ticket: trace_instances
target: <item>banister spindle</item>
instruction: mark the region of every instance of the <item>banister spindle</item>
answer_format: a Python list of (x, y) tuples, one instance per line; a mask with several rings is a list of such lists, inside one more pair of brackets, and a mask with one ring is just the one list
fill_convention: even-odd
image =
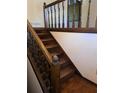
[(58, 5), (58, 28), (60, 28), (60, 11), (59, 2)]
[(46, 13), (45, 8), (46, 4), (45, 2), (43, 7), (44, 15), (44, 21), (45, 29), (47, 26), (47, 22), (46, 17)]
[(82, 7), (81, 9), (82, 1), (82, 0), (79, 2), (79, 13), (78, 22), (79, 20), (78, 24), (78, 28), (82, 27), (81, 26), (81, 15), (82, 17), (81, 13)]
[(50, 8), (51, 12), (51, 27), (53, 28), (53, 14), (52, 13), (53, 13), (52, 9), (52, 5)]
[(64, 2), (63, 0), (62, 4), (63, 16), (62, 28), (64, 28)]
[(89, 0), (88, 13), (87, 18), (87, 22), (86, 26), (88, 29), (89, 25), (89, 22), (90, 12), (91, 0)]
[(70, 0), (68, 0), (67, 3), (67, 28), (69, 28), (69, 14), (70, 10), (69, 12), (70, 6)]
[(75, 11), (76, 7), (75, 9), (76, 5), (76, 0), (74, 0), (73, 7), (73, 17), (72, 21), (73, 19), (72, 23), (72, 27), (75, 28)]
[(55, 15), (54, 13), (55, 25), (55, 29), (56, 27), (56, 8), (54, 4), (54, 11)]
[(50, 17), (49, 8), (47, 8), (48, 14), (48, 25), (50, 29)]

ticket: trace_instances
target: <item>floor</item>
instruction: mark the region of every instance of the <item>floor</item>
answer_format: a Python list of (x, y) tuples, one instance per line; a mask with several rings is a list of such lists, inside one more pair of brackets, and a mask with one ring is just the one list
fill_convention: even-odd
[(97, 86), (94, 84), (85, 79), (80, 77), (81, 76), (75, 75), (66, 82), (62, 84), (61, 88), (61, 90), (62, 88), (61, 93), (97, 93)]

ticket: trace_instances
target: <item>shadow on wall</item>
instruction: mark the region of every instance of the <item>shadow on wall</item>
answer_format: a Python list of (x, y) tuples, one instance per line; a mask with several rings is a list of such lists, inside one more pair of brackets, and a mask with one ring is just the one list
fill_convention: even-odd
[(43, 93), (39, 83), (36, 77), (31, 65), (28, 59), (27, 61), (27, 93)]

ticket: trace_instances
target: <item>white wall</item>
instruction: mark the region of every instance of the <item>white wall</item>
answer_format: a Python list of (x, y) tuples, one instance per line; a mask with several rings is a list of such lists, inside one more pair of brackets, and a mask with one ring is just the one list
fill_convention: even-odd
[(97, 34), (81, 33), (74, 33), (58, 32), (51, 32), (51, 33), (62, 47), (64, 49), (66, 53), (72, 61), (82, 75), (83, 76), (88, 79), (92, 81), (93, 82), (97, 83), (97, 78), (96, 74), (97, 68)]
[(29, 61), (28, 59), (27, 64), (27, 83), (28, 87), (27, 85), (28, 89), (28, 92), (26, 93), (43, 93), (39, 83), (35, 74)]

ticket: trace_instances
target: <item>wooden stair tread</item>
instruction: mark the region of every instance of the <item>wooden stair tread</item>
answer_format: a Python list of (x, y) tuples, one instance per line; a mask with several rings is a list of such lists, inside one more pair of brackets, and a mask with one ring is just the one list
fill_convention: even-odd
[(49, 54), (53, 55), (51, 56), (57, 55), (57, 56), (62, 54), (64, 52), (54, 52)]
[(65, 58), (61, 58), (60, 61), (60, 65), (61, 65), (65, 64), (69, 62), (69, 60)]
[(72, 76), (75, 71), (76, 70), (71, 67), (72, 66), (67, 66), (67, 67), (61, 70), (60, 75), (60, 79), (68, 78), (69, 76), (70, 78), (71, 74)]
[(55, 40), (52, 38), (48, 38), (46, 39), (41, 39), (43, 42)]
[(44, 35), (49, 35), (49, 33), (37, 33), (39, 36)]
[(47, 50), (48, 49), (58, 47), (58, 45), (56, 44), (52, 45), (46, 45)]
[(60, 60), (60, 65), (62, 65), (66, 63), (66, 60)]

